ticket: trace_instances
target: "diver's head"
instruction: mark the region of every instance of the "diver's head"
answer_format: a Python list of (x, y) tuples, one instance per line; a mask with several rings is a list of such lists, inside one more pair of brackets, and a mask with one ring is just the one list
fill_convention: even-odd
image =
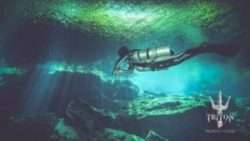
[(119, 50), (118, 53), (120, 57), (123, 57), (129, 54), (130, 51), (129, 50), (126, 46), (122, 46)]

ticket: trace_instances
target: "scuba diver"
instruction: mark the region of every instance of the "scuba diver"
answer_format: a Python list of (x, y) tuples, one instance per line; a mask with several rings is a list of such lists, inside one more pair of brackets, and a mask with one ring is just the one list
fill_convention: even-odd
[(240, 48), (235, 44), (214, 44), (202, 43), (197, 47), (191, 48), (186, 50), (182, 52), (176, 53), (168, 47), (158, 47), (154, 48), (138, 49), (133, 49), (131, 50), (126, 47), (121, 47), (118, 52), (119, 58), (116, 62), (114, 67), (113, 70), (113, 74), (120, 74), (126, 72), (131, 72), (131, 74), (134, 70), (141, 71), (155, 71), (165, 69), (179, 64), (191, 58), (200, 54), (209, 53), (214, 53), (220, 55), (229, 57), (233, 56), (238, 52)]

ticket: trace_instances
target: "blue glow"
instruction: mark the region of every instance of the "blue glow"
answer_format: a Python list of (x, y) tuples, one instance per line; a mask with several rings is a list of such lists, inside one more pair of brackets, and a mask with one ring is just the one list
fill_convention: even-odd
[[(188, 93), (189, 91), (202, 90), (206, 90), (210, 89), (210, 86), (214, 86), (215, 84), (222, 89), (225, 82), (228, 83), (231, 81), (235, 81), (237, 74), (236, 68), (232, 65), (228, 65), (220, 63), (208, 62), (204, 60), (207, 56), (204, 57), (200, 56), (180, 65), (165, 70), (153, 72), (139, 72), (133, 77), (129, 79), (137, 85), (140, 89), (144, 91), (148, 91), (158, 93), (179, 94)], [(209, 55), (210, 59), (215, 56), (210, 56)]]
[(48, 75), (48, 70), (46, 69), (41, 68), (37, 68), (35, 72), (33, 73), (31, 78), (30, 79), (27, 87), (23, 94), (25, 94), (27, 98), (24, 109), (24, 113), (29, 114), (40, 114), (44, 112), (47, 112), (49, 107), (49, 103), (51, 102), (51, 98), (52, 98), (54, 94), (54, 90), (58, 81), (58, 77), (50, 75)]

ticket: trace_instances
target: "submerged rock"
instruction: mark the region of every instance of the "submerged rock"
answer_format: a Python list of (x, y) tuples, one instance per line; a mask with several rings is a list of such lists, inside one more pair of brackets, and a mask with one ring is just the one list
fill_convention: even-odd
[(250, 104), (249, 102), (250, 98), (248, 97), (239, 97), (241, 98), (237, 98), (235, 102), (237, 109), (237, 111), (235, 113), (235, 125), (238, 130), (244, 134), (248, 136), (250, 136)]
[(128, 114), (129, 116), (133, 116), (139, 119), (142, 118), (154, 116), (160, 116), (169, 115), (180, 114), (188, 111), (195, 108), (200, 107), (204, 107), (208, 101), (207, 97), (201, 96), (195, 96), (175, 95), (168, 95), (170, 96), (150, 97), (141, 97), (134, 100), (129, 103), (128, 108)]
[[(145, 115), (136, 114), (114, 113), (104, 108), (103, 109), (97, 108), (87, 103), (81, 99), (73, 100), (68, 106), (65, 115), (67, 116), (60, 116), (53, 114), (45, 114), (38, 116), (27, 116), (13, 117), (11, 121), (11, 130), (9, 132), (22, 140), (53, 141), (157, 141), (180, 140), (184, 140), (192, 136), (196, 139), (208, 136), (203, 132), (210, 124), (207, 122), (205, 114), (209, 107), (208, 98), (200, 96), (162, 96), (158, 97), (142, 97), (131, 102), (140, 108), (138, 112), (145, 112)], [(230, 128), (235, 129), (238, 133), (232, 135), (233, 139), (239, 139), (239, 137), (248, 137), (249, 135), (249, 105), (246, 98), (241, 99), (236, 99), (230, 103), (230, 110), (237, 113), (235, 119), (231, 124)], [(209, 136), (208, 139), (214, 140), (214, 138)], [(193, 136), (194, 131), (198, 136)], [(184, 134), (192, 132), (192, 135)], [(217, 127), (212, 125), (213, 129)]]
[(150, 130), (147, 135), (146, 137), (146, 141), (169, 141), (152, 130)]
[(104, 137), (102, 141), (147, 141), (142, 138), (133, 134), (128, 133), (121, 130), (112, 129), (108, 128), (107, 127), (104, 131), (104, 136), (102, 137)]
[(50, 113), (41, 115), (33, 116), (16, 116), (11, 118), (10, 120), (9, 129), (8, 133), (12, 134), (7, 136), (6, 141), (13, 141), (18, 139), (21, 140), (25, 140), (30, 141), (34, 140), (39, 141), (79, 141), (79, 136), (75, 129), (70, 124), (65, 122), (64, 119), (54, 114)]
[(71, 101), (68, 105), (66, 111), (66, 115), (70, 120), (79, 124), (79, 123), (83, 123), (80, 125), (85, 125), (89, 130), (93, 130), (95, 128), (101, 128), (107, 126), (107, 123), (110, 122), (116, 118), (116, 114), (104, 109), (99, 109), (95, 107), (90, 105), (85, 101), (81, 99), (76, 99), (78, 100)]
[(54, 133), (51, 137), (52, 139), (61, 140), (59, 139), (70, 141), (75, 141), (79, 140), (79, 136), (77, 132), (74, 128), (74, 127), (71, 126), (66, 123), (63, 118), (60, 118), (54, 127)]

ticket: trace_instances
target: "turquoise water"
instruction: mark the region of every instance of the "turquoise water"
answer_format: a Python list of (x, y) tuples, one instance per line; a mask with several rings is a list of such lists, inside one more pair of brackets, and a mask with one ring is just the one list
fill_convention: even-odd
[[(117, 137), (114, 140), (121, 136), (130, 133), (137, 136), (130, 137), (137, 140), (144, 139), (149, 131), (153, 130), (168, 139), (181, 141), (188, 138), (193, 141), (209, 136), (202, 131), (209, 126), (204, 116), (209, 109), (208, 96), (216, 97), (219, 90), (223, 91), (224, 97), (232, 96), (231, 110), (235, 113), (236, 120), (232, 126), (240, 133), (232, 135), (238, 140), (249, 135), (249, 127), (245, 126), (249, 122), (246, 118), (249, 114), (248, 94), (250, 90), (248, 85), (250, 80), (249, 44), (246, 38), (249, 37), (248, 8), (244, 2), (195, 0), (181, 1), (163, 1), (159, 0), (131, 1), (98, 0), (94, 1), (85, 0), (61, 0), (57, 1), (43, 0), (12, 0), (0, 2), (0, 44), (0, 104), (1, 122), (9, 133), (5, 136), (23, 131), (25, 140), (31, 140), (34, 128), (34, 136), (40, 136), (42, 141), (51, 140), (61, 141), (86, 140), (91, 141), (95, 137), (103, 135), (108, 138)], [(121, 46), (126, 46), (130, 49), (141, 49), (168, 46), (177, 53), (197, 46), (204, 42), (224, 44), (229, 43), (235, 40), (240, 41), (236, 46), (243, 49), (234, 56), (226, 57), (213, 54), (203, 54), (192, 58), (178, 65), (159, 71), (138, 72), (117, 76), (112, 75), (112, 70), (115, 62), (118, 58), (117, 52)], [(110, 125), (109, 120), (114, 121)]]

